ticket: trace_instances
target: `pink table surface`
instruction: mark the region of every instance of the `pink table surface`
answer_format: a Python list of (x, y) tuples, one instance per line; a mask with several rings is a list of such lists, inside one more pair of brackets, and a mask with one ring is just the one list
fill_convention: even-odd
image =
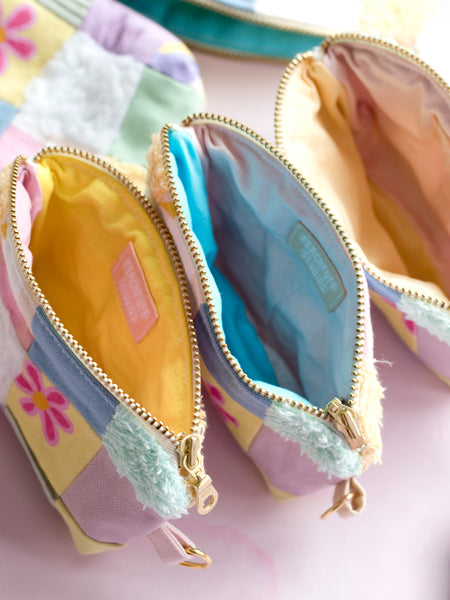
[[(162, 565), (148, 541), (136, 540), (122, 550), (94, 556), (78, 556), (63, 521), (45, 498), (30, 465), (4, 417), (0, 415), (0, 599), (94, 599), (98, 600), (166, 598), (262, 599), (366, 599), (448, 600), (450, 596), (450, 390), (420, 363), (399, 341), (380, 313), (374, 310), (375, 348), (382, 380), (386, 388), (383, 464), (370, 469), (360, 479), (367, 492), (367, 508), (361, 516), (347, 520), (335, 516), (324, 522), (318, 517), (331, 503), (331, 488), (298, 500), (282, 503), (273, 500), (250, 460), (242, 453), (215, 414), (210, 409), (206, 448), (207, 467), (221, 495), (216, 509), (206, 517), (191, 515), (176, 524), (215, 559), (211, 569), (200, 571)], [(211, 111), (229, 115), (259, 130), (265, 137), (272, 138), (272, 119), (276, 88), (283, 69), (280, 65), (238, 62), (199, 54)]]

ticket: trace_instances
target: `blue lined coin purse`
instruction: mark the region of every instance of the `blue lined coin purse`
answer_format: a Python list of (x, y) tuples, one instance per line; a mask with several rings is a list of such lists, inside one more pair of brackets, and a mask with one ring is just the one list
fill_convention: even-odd
[[(199, 114), (186, 120), (182, 127), (167, 125), (155, 139), (149, 154), (149, 196), (171, 232), (188, 277), (195, 324), (202, 363), (203, 391), (243, 450), (252, 458), (276, 497), (300, 496), (325, 486), (351, 481), (380, 457), (381, 390), (374, 366), (368, 292), (361, 266), (351, 244), (334, 215), (290, 163), (255, 132), (226, 118)], [(353, 491), (347, 497), (350, 509), (361, 509), (361, 495)]]

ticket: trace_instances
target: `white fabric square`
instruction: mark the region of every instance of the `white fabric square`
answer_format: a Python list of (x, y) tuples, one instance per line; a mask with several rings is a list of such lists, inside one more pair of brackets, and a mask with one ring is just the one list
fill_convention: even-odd
[(47, 64), (40, 77), (31, 80), (25, 91), (25, 102), (13, 121), (15, 125), (30, 134), (42, 139), (44, 143), (77, 147), (96, 153), (105, 154), (115, 138), (140, 81), (144, 66), (132, 57), (112, 54), (97, 44), (88, 34), (77, 32), (70, 38)]

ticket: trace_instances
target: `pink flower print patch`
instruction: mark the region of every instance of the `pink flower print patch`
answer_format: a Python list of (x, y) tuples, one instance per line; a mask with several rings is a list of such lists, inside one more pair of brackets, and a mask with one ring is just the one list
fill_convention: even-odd
[(50, 446), (57, 446), (59, 441), (59, 428), (66, 433), (73, 433), (74, 429), (73, 424), (64, 412), (69, 408), (69, 402), (56, 387), (44, 387), (42, 374), (33, 362), (26, 360), (24, 368), (25, 374), (20, 374), (15, 381), (16, 386), (28, 395), (19, 399), (21, 406), (25, 413), (32, 417), (39, 414), (45, 439)]
[(208, 395), (214, 405), (220, 416), (225, 423), (232, 423), (235, 427), (239, 427), (239, 423), (235, 417), (226, 411), (223, 405), (225, 404), (225, 400), (218, 388), (211, 384), (202, 380), (202, 384), (204, 389), (204, 393)]
[(1, 1), (0, 4), (0, 74), (6, 71), (8, 64), (8, 52), (22, 60), (29, 60), (36, 54), (37, 48), (34, 42), (19, 35), (24, 30), (32, 26), (36, 19), (36, 12), (32, 7), (24, 4), (17, 7), (3, 20), (3, 9)]
[[(403, 312), (402, 315), (402, 320), (407, 329), (409, 330), (411, 334), (416, 335), (417, 335), (417, 324), (413, 321), (409, 320)], [(383, 298), (384, 301), (391, 306), (399, 310), (395, 304), (391, 301), (386, 298)]]

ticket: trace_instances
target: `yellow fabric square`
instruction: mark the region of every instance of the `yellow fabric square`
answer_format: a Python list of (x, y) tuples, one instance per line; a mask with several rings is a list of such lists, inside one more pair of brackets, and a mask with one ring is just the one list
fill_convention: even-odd
[(0, 98), (16, 106), (20, 107), (23, 102), (24, 90), (29, 81), (34, 77), (39, 75), (43, 67), (69, 37), (74, 33), (75, 29), (32, 0), (25, 2), (19, 2), (15, 0), (2, 0), (2, 21), (0, 25)]
[[(65, 405), (58, 404), (64, 396), (55, 388), (51, 382), (32, 362), (27, 359), (22, 373), (11, 386), (7, 400), (7, 404), (17, 423), (28, 445), (35, 456), (38, 463), (50, 482), (56, 493), (60, 496), (70, 484), (87, 465), (102, 447), (102, 441), (76, 409), (66, 401)], [(65, 425), (65, 429), (61, 429), (56, 422), (57, 435), (55, 439), (50, 438), (44, 434), (44, 425), (41, 415), (44, 411), (49, 409), (49, 405), (56, 407), (54, 421), (60, 421)], [(32, 391), (28, 394), (23, 388), (27, 385), (31, 385)], [(53, 405), (49, 403), (48, 398), (57, 400)], [(52, 393), (60, 394), (55, 396), (51, 397)], [(21, 381), (23, 386), (19, 387)]]
[(263, 421), (248, 411), (230, 397), (217, 383), (206, 368), (205, 364), (201, 361), (202, 376), (205, 393), (208, 395), (208, 399), (213, 403), (230, 431), (242, 448), (247, 452), (257, 434), (263, 425)]

